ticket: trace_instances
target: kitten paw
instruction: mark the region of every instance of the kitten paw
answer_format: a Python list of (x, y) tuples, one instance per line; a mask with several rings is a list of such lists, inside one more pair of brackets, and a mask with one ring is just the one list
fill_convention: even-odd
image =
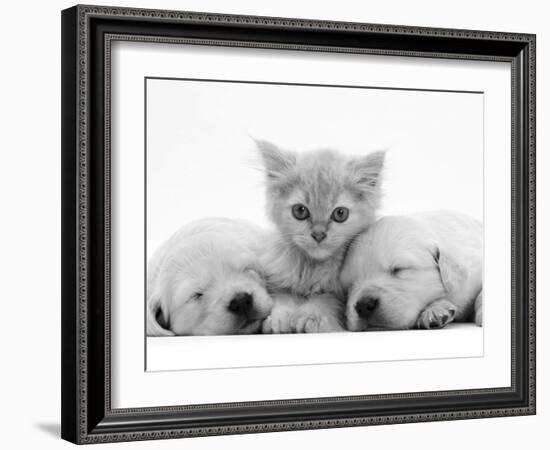
[(291, 316), (290, 312), (286, 311), (282, 311), (277, 313), (273, 313), (264, 320), (262, 326), (262, 333), (267, 334), (275, 334), (290, 333), (294, 331), (291, 325)]
[(335, 323), (327, 318), (312, 314), (304, 314), (295, 318), (293, 325), (294, 331), (297, 333), (314, 333), (335, 332), (343, 330), (339, 323)]
[(298, 316), (294, 318), (293, 323), (293, 328), (296, 333), (314, 333), (318, 332), (320, 319), (318, 316), (311, 315), (307, 315), (303, 314)]
[(437, 300), (429, 305), (419, 316), (417, 320), (417, 328), (432, 329), (442, 328), (453, 321), (456, 311), (456, 307), (450, 302), (446, 300)]

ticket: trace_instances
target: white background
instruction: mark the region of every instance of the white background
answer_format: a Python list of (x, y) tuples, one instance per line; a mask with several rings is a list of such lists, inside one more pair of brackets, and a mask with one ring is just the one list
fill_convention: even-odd
[[(449, 209), (463, 212), (482, 220), (483, 202), (483, 94), (306, 86), (149, 79), (147, 85), (147, 243), (149, 256), (181, 225), (196, 219), (214, 216), (242, 218), (264, 227), (270, 224), (265, 211), (264, 175), (256, 146), (250, 136), (271, 141), (282, 148), (300, 152), (321, 148), (331, 148), (351, 156), (360, 156), (376, 150), (388, 149), (383, 182), (382, 215), (407, 213), (436, 209)], [(351, 79), (364, 80), (364, 73), (383, 71), (383, 67), (370, 69), (368, 59), (383, 62), (389, 58), (363, 56), (364, 64), (357, 64), (357, 56), (321, 55), (332, 64), (350, 64), (336, 70), (350, 86), (348, 71), (358, 74)], [(256, 67), (271, 63), (262, 50), (233, 50), (232, 54), (250, 54)], [(228, 49), (201, 49), (203, 53), (227, 60)], [(319, 57), (302, 53), (313, 67), (320, 64)], [(195, 71), (186, 64), (183, 73), (175, 69), (173, 76), (184, 76)], [(297, 67), (298, 61), (293, 57), (291, 66), (294, 73), (308, 72)], [(279, 80), (285, 73), (274, 73), (268, 69), (270, 80)], [(259, 75), (245, 70), (246, 80), (258, 80)], [(327, 78), (327, 71), (317, 68), (314, 76)], [(415, 81), (407, 79), (397, 86), (416, 86)], [(174, 60), (180, 55), (172, 48)], [(500, 69), (505, 74), (508, 68), (503, 65)], [(155, 66), (155, 73), (165, 73)], [(285, 59), (275, 64), (278, 69)]]
[[(3, 88), (1, 105), (2, 121), (1, 145), (3, 160), (0, 166), (3, 213), (1, 225), (2, 271), (4, 286), (2, 298), (6, 308), (1, 330), (2, 380), (0, 387), (2, 430), (0, 438), (5, 448), (70, 448), (70, 444), (59, 441), (59, 385), (60, 208), (59, 97), (60, 29), (59, 10), (73, 4), (65, 1), (9, 3), (2, 9), (6, 20), (0, 32), (3, 57), (3, 69), (0, 75)], [(540, 325), (538, 331), (538, 416), (437, 423), (221, 437), (168, 442), (117, 444), (121, 448), (177, 448), (204, 449), (224, 447), (229, 449), (276, 448), (299, 448), (306, 445), (324, 448), (368, 446), (382, 448), (464, 449), (489, 446), (501, 449), (535, 446), (546, 439), (550, 400), (547, 382), (550, 356), (544, 344), (550, 340), (550, 332), (541, 319), (550, 313), (545, 299), (550, 295), (550, 285), (543, 275), (550, 270), (548, 255), (550, 242), (543, 230), (550, 226), (550, 218), (546, 193), (550, 187), (550, 179), (539, 175), (538, 194), (538, 271), (540, 275), (538, 311)], [(538, 173), (542, 175), (550, 169), (548, 153), (543, 151), (550, 143), (547, 130), (543, 125), (550, 120), (548, 109), (550, 91), (544, 80), (550, 76), (548, 49), (550, 34), (544, 2), (480, 1), (467, 0), (446, 4), (444, 10), (437, 1), (392, 1), (368, 4), (346, 1), (324, 3), (286, 0), (258, 2), (233, 0), (230, 5), (223, 1), (134, 1), (130, 5), (137, 6), (341, 20), (480, 29), (533, 32), (538, 34), (537, 94), (538, 138)], [(127, 2), (112, 0), (108, 4), (129, 6)]]

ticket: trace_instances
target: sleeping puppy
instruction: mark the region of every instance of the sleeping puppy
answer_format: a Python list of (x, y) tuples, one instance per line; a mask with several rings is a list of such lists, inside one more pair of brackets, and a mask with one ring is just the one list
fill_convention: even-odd
[(148, 266), (147, 289), (147, 335), (152, 336), (247, 334), (259, 332), (263, 320), (271, 312), (272, 302), (257, 271), (257, 253), (265, 235), (260, 229), (244, 222), (226, 219), (205, 219), (186, 225), (173, 235), (152, 257)]
[(347, 255), (341, 275), (341, 280), (348, 293), (346, 312), (348, 330), (361, 331), (370, 328), (400, 329), (421, 328), (441, 328), (453, 321), (473, 321), (481, 327), (482, 321), (482, 226), (477, 220), (461, 214), (448, 212), (434, 212), (403, 216), (389, 216), (379, 220), (355, 240)]

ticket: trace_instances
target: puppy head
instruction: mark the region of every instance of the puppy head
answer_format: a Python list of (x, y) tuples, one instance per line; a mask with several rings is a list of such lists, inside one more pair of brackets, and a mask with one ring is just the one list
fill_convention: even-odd
[(341, 276), (343, 285), (348, 291), (348, 299), (346, 315), (348, 330), (361, 331), (371, 327), (375, 328), (406, 329), (413, 327), (421, 311), (431, 302), (445, 295), (446, 290), (441, 277), (439, 266), (439, 248), (426, 229), (405, 217), (386, 217), (378, 221), (366, 232), (358, 238), (348, 254)]
[(165, 279), (159, 285), (163, 286), (163, 291), (157, 294), (158, 301), (150, 300), (150, 306), (153, 310), (154, 322), (171, 334), (180, 335), (211, 335), (248, 334), (258, 332), (262, 322), (271, 311), (272, 302), (266, 290), (263, 282), (254, 265), (253, 255), (224, 247), (219, 245), (214, 248), (204, 249), (200, 252), (184, 252), (185, 260), (173, 258), (164, 272)]

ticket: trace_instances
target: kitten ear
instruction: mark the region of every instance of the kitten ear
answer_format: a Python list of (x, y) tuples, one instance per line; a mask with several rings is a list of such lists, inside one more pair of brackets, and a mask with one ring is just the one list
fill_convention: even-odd
[(294, 167), (296, 163), (296, 158), (293, 154), (280, 149), (270, 142), (262, 140), (255, 140), (256, 144), (263, 160), (267, 175), (270, 180), (279, 180), (287, 175)]
[(354, 159), (350, 162), (350, 166), (353, 181), (361, 191), (371, 191), (376, 190), (379, 186), (381, 175), (384, 165), (386, 151), (378, 151), (367, 155), (365, 157)]

